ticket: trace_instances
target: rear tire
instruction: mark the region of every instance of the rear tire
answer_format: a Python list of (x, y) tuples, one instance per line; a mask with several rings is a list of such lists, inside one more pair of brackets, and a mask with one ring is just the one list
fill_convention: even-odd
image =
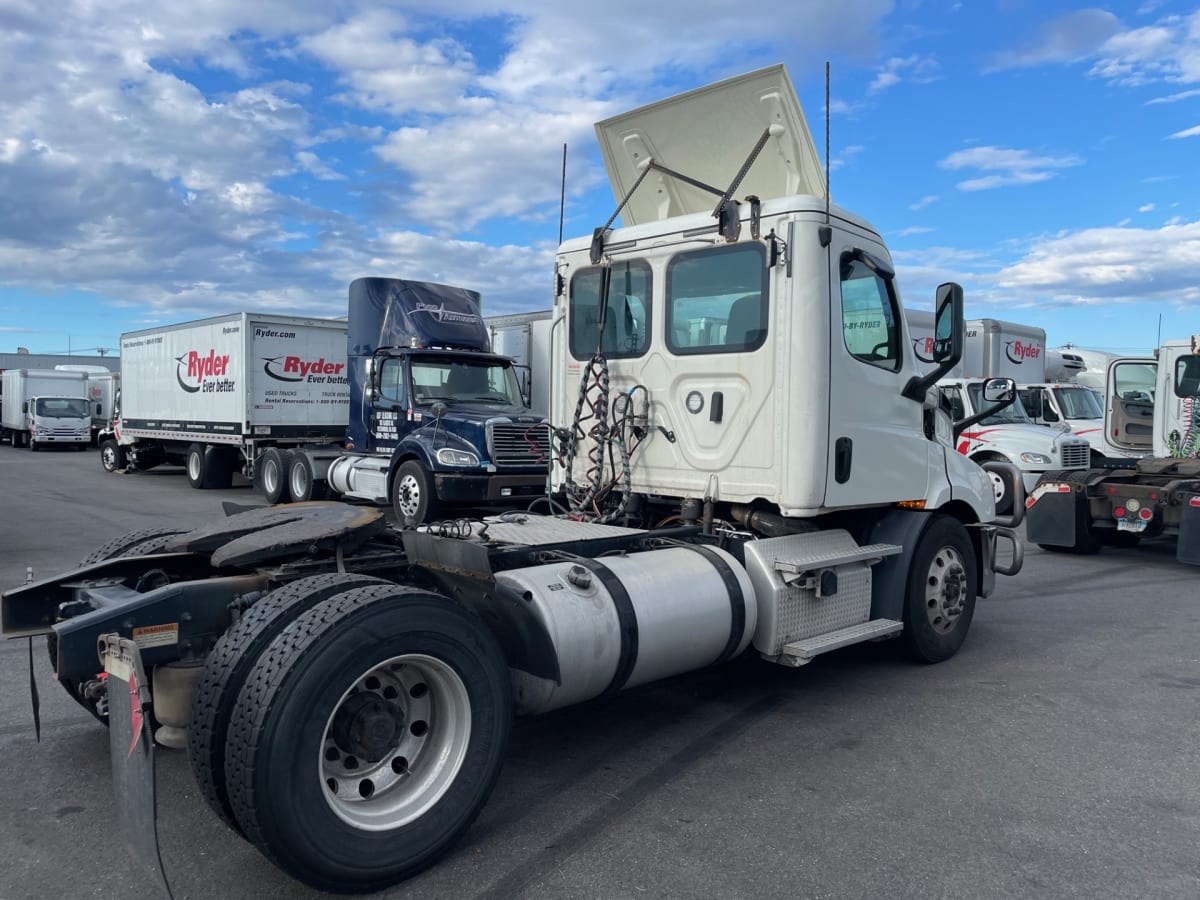
[(194, 442), (187, 448), (185, 460), (185, 467), (189, 485), (195, 489), (204, 489), (205, 455), (205, 446)]
[(226, 761), (230, 801), (245, 835), (291, 876), (321, 890), (365, 892), (383, 889), (431, 864), (461, 837), (486, 802), (502, 766), (511, 728), (512, 704), (506, 661), (492, 633), (479, 618), (440, 594), (390, 585), (354, 589), (313, 607), (283, 631), (259, 658), (239, 697), (229, 731)]
[(328, 496), (327, 486), (325, 482), (316, 480), (312, 464), (306, 453), (300, 450), (293, 450), (290, 454), (290, 460), (288, 464), (288, 491), (293, 502), (301, 502), (323, 500)]
[(226, 788), (225, 754), (230, 722), (242, 685), (265, 649), (286, 626), (318, 603), (357, 587), (388, 583), (370, 576), (330, 573), (300, 579), (274, 590), (258, 601), (222, 635), (205, 661), (204, 669), (193, 690), (188, 732), (188, 750), (193, 772), (202, 795), (210, 807), (230, 828), (241, 834)]
[(962, 524), (949, 516), (937, 515), (930, 522), (918, 540), (909, 575), (904, 610), (904, 628), (901, 636), (908, 654), (919, 662), (933, 663), (944, 661), (956, 653), (965, 639), (973, 617), (978, 592), (976, 556), (971, 540)]
[(289, 502), (290, 498), (288, 490), (288, 464), (291, 456), (286, 451), (270, 446), (258, 460), (258, 478), (264, 498), (272, 505)]
[(125, 450), (114, 439), (106, 439), (100, 443), (100, 458), (103, 469), (107, 472), (111, 473), (123, 470), (126, 466)]
[(236, 460), (237, 452), (234, 448), (226, 446), (209, 446), (206, 451), (203, 462), (203, 488), (208, 489), (229, 489), (232, 485), (232, 478)]

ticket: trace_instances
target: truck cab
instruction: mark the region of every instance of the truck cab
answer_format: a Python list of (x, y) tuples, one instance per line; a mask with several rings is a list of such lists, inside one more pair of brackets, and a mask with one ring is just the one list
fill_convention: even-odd
[[(956, 446), (959, 452), (975, 461), (1006, 460), (1020, 468), (1026, 490), (1031, 489), (1046, 471), (1087, 468), (1090, 457), (1090, 446), (1086, 440), (1065, 432), (1035, 424), (1018, 400), (1011, 405), (983, 419), (960, 433)], [(989, 407), (982, 398), (986, 378), (951, 378), (939, 382), (940, 391), (950, 407), (952, 417), (957, 421), (983, 412)], [(1011, 506), (1013, 499), (1002, 492), (1008, 486), (995, 479), (997, 507), (1003, 510)]]
[(544, 417), (531, 412), (512, 359), (491, 352), (489, 334), (480, 312), (480, 294), (457, 287), (389, 278), (359, 278), (350, 285), (348, 319), (350, 411), (345, 453), (329, 464), (326, 477), (332, 490), (341, 495), (391, 503), (400, 521), (426, 522), (448, 507), (524, 504), (545, 492), (551, 438)]
[(1115, 443), (1104, 428), (1105, 408), (1102, 400), (1103, 394), (1085, 385), (1070, 383), (1019, 384), (1018, 389), (1022, 404), (1033, 422), (1062, 430), (1087, 440), (1091, 448), (1090, 465), (1099, 465), (1116, 458), (1138, 458), (1148, 455), (1148, 448), (1140, 447), (1136, 441)]
[(8, 437), (14, 447), (24, 446), (35, 451), (49, 445), (64, 444), (83, 447), (91, 442), (91, 413), (86, 394), (87, 375), (83, 373), (20, 368), (4, 370), (0, 375), (6, 401), (0, 414), (0, 437)]

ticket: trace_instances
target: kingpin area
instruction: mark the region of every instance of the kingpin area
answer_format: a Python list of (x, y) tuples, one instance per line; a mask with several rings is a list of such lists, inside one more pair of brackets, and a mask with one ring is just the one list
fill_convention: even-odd
[[(829, 653), (799, 671), (761, 663), (748, 654), (728, 664), (517, 724), (499, 786), (466, 838), (438, 865), (380, 896), (399, 898), (820, 897), (1195, 897), (1200, 895), (1200, 722), (1199, 585), (1169, 545), (1083, 557), (1046, 554), (1028, 545), (1024, 570), (979, 604), (966, 645), (944, 665), (918, 666), (902, 659), (890, 641)], [(5, 899), (149, 895), (154, 886), (128, 855), (114, 821), (107, 731), (71, 700), (52, 679), (42, 639), (31, 650), (41, 701), (42, 741), (35, 743), (28, 685), (29, 647), (25, 642), (0, 642), (0, 797), (0, 893)], [(59, 571), (117, 534), (154, 525), (197, 525), (221, 514), (221, 501), (260, 502), (243, 482), (226, 491), (188, 491), (180, 468), (106, 477), (93, 453), (21, 453), (0, 449), (4, 515), (0, 521), (0, 588)], [(160, 833), (164, 863), (178, 898), (318, 897), (283, 874), (203, 807), (183, 752), (159, 753)]]

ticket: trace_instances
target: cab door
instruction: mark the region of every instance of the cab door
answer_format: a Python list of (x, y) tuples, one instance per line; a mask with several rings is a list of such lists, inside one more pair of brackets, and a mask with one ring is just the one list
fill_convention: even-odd
[(1154, 418), (1157, 365), (1153, 359), (1121, 358), (1111, 362), (1107, 370), (1105, 396), (1105, 442), (1118, 450), (1152, 452), (1154, 444)]
[(857, 242), (852, 233), (835, 231), (831, 250), (830, 383), (828, 465), (825, 507), (842, 507), (926, 498), (933, 459), (943, 458), (923, 432), (923, 404), (903, 397), (902, 390), (915, 371), (905, 347), (904, 329), (892, 268), (884, 257), (882, 248), (870, 241)]

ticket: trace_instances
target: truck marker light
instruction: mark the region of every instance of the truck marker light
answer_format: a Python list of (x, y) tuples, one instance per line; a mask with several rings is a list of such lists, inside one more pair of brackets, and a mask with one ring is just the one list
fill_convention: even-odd
[(899, 508), (910, 509), (924, 509), (926, 505), (926, 500), (922, 499), (917, 500), (908, 500), (900, 501), (896, 504)]
[(1189, 501), (1189, 505), (1192, 507), (1200, 507), (1200, 497), (1192, 497)]
[(1113, 510), (1113, 514), (1114, 518), (1123, 518), (1126, 514), (1126, 508), (1117, 506)]

